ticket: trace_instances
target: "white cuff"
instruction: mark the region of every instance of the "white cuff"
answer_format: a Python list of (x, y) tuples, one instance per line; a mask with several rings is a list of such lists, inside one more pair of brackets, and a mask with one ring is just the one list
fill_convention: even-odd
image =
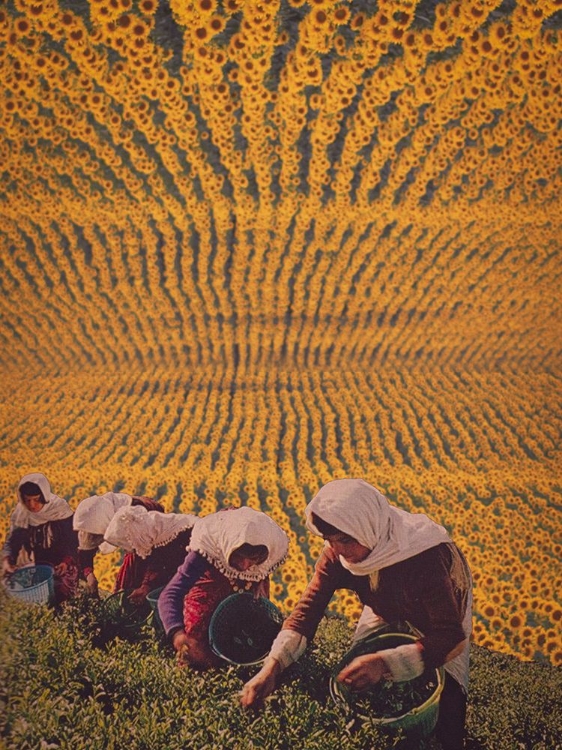
[(274, 641), (270, 650), (269, 655), (277, 660), (283, 670), (298, 659), (306, 649), (307, 638), (293, 631), (288, 629), (286, 630), (281, 630)]
[(412, 643), (394, 648), (380, 651), (376, 653), (382, 657), (388, 669), (392, 676), (393, 681), (400, 682), (410, 680), (422, 674), (424, 670), (424, 664), (422, 656), (422, 651), (418, 644)]

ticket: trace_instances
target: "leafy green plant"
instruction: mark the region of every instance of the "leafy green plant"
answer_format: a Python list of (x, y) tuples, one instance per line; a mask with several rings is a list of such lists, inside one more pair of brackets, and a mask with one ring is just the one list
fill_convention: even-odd
[[(328, 677), (349, 646), (351, 631), (340, 618), (326, 618), (304, 657), (285, 672), (279, 688), (259, 714), (241, 710), (237, 696), (244, 683), (258, 668), (227, 667), (202, 674), (177, 667), (173, 651), (156, 638), (152, 626), (144, 625), (134, 642), (118, 638), (95, 646), (101, 604), (80, 598), (57, 613), (47, 607), (23, 605), (0, 590), (0, 746), (6, 750), (45, 750), (52, 747), (67, 750), (217, 750), (278, 750), (282, 747), (316, 750), (341, 747), (351, 750), (386, 750), (403, 745), (401, 735), (389, 735), (366, 723), (350, 726), (347, 712), (331, 700), (328, 693)], [(520, 747), (554, 750), (562, 733), (561, 719), (555, 708), (562, 698), (562, 674), (555, 668), (531, 663), (527, 664), (474, 647), (468, 721), (470, 749), (509, 750)], [(430, 740), (426, 747), (438, 750), (437, 740)]]
[(388, 680), (382, 680), (365, 695), (361, 693), (352, 694), (351, 702), (356, 712), (360, 715), (372, 713), (375, 717), (391, 718), (400, 716), (425, 703), (433, 694), (437, 687), (437, 681), (434, 673), (429, 676), (425, 674), (413, 680), (398, 683)]

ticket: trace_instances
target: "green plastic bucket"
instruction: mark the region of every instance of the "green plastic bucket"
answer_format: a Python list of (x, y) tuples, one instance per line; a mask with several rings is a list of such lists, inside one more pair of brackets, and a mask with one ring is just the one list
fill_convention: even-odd
[(152, 607), (146, 600), (137, 605), (129, 601), (128, 597), (133, 589), (119, 591), (107, 597), (102, 603), (102, 615), (103, 629), (106, 635), (112, 637), (120, 636), (124, 637), (137, 635), (142, 626), (149, 621), (152, 616)]
[[(358, 656), (415, 642), (419, 639), (412, 634), (386, 632), (373, 634), (357, 642), (347, 653), (332, 672), (329, 689), (332, 699), (337, 703), (346, 707), (355, 719), (372, 723), (393, 731), (402, 730), (408, 738), (425, 739), (434, 731), (437, 722), (439, 710), (439, 702), (444, 683), (444, 670), (440, 668), (426, 671), (419, 677), (407, 682), (397, 683), (382, 681), (368, 690), (357, 692), (352, 691), (336, 679), (340, 671)], [(385, 704), (393, 709), (377, 711)], [(424, 696), (417, 701), (413, 701), (416, 696)], [(408, 704), (406, 710), (400, 702)]]

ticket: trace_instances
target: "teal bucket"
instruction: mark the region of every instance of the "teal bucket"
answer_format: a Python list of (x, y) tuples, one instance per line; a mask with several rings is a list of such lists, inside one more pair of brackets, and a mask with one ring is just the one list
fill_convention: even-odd
[(267, 655), (274, 640), (281, 628), (283, 617), (280, 611), (269, 599), (262, 597), (256, 598), (252, 593), (236, 593), (221, 601), (212, 616), (209, 627), (209, 640), (212, 650), (221, 658), (231, 664), (242, 666), (252, 666), (261, 664)]
[(164, 628), (158, 612), (158, 601), (159, 597), (165, 586), (162, 586), (148, 593), (146, 599), (150, 606), (153, 614), (153, 624), (154, 628), (158, 633), (163, 634), (164, 632)]
[(5, 583), (6, 589), (10, 595), (24, 602), (38, 604), (51, 604), (54, 600), (54, 568), (50, 565), (36, 565), (23, 567), (10, 574)]
[(103, 629), (114, 637), (118, 635), (124, 637), (137, 635), (143, 625), (149, 621), (152, 616), (151, 606), (146, 600), (137, 605), (129, 601), (128, 597), (133, 589), (119, 591), (105, 598), (102, 603), (102, 613)]

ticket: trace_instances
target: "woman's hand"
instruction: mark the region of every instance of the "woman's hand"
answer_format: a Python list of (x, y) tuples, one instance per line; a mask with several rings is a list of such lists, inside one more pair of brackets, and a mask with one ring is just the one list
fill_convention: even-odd
[(17, 570), (17, 566), (13, 565), (10, 561), (8, 557), (4, 557), (2, 561), (2, 572), (4, 576), (10, 575)]
[(54, 567), (54, 572), (57, 576), (61, 576), (65, 574), (68, 568), (68, 563), (67, 563), (63, 561)]
[(377, 683), (388, 673), (388, 669), (382, 657), (377, 654), (366, 654), (356, 658), (337, 675), (337, 680), (343, 683), (352, 690), (357, 691), (363, 690)]
[(242, 707), (258, 709), (262, 707), (265, 700), (275, 689), (277, 685), (277, 679), (281, 672), (281, 668), (279, 662), (272, 657), (268, 657), (265, 662), (261, 670), (250, 680), (245, 684), (240, 694), (240, 702)]
[(98, 596), (98, 582), (93, 572), (90, 572), (86, 577), (86, 590), (89, 595), (94, 596)]
[(148, 587), (141, 585), (130, 593), (128, 597), (129, 601), (136, 605), (141, 604), (145, 600), (147, 595), (150, 591)]
[(172, 644), (177, 654), (177, 661), (179, 666), (185, 666), (189, 664), (187, 656), (189, 649), (189, 640), (187, 635), (184, 630), (177, 630), (172, 637)]

